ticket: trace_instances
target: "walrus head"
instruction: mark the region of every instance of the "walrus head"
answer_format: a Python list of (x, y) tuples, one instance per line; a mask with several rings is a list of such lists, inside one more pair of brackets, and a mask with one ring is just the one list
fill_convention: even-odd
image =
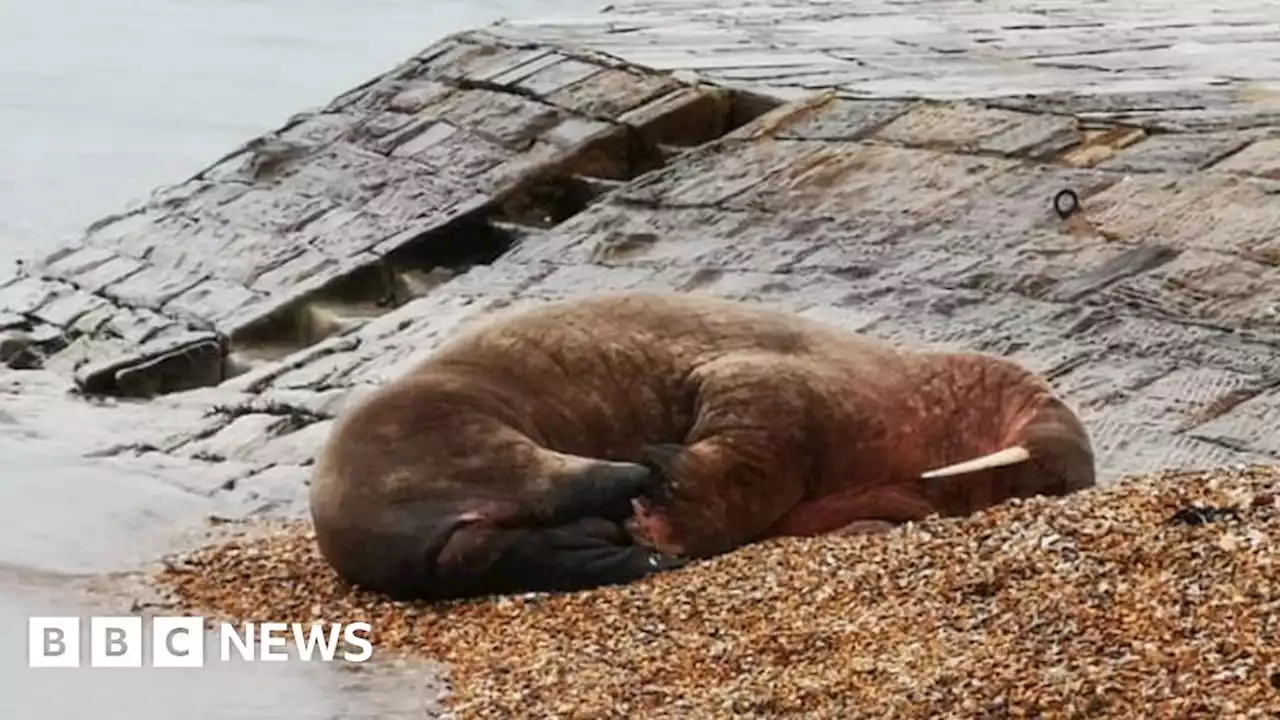
[(1015, 417), (1003, 447), (998, 451), (925, 472), (920, 476), (928, 492), (949, 515), (971, 512), (1011, 497), (1062, 496), (1094, 486), (1096, 482), (1095, 458), (1086, 429), (1076, 415), (1061, 400), (1047, 396), (1036, 408)]

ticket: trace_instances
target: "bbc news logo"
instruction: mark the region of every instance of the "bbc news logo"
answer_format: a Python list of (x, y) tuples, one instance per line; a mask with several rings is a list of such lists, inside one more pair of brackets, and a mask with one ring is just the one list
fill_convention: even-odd
[[(202, 617), (155, 617), (150, 621), (149, 644), (142, 617), (110, 617), (94, 616), (89, 618), (87, 637), (82, 637), (82, 619), (78, 617), (29, 617), (29, 667), (81, 667), (83, 649), (87, 646), (89, 667), (143, 667), (144, 648), (149, 648), (151, 667), (204, 667), (206, 660), (205, 625)], [(371, 627), (367, 622), (314, 624), (266, 622), (258, 624), (248, 622), (238, 628), (230, 623), (219, 623), (217, 659), (223, 662), (231, 661), (234, 653), (246, 661), (289, 661), (288, 642), (292, 638), (299, 659), (332, 661), (339, 656), (349, 662), (364, 662), (372, 656)], [(347, 647), (339, 653), (341, 639)]]

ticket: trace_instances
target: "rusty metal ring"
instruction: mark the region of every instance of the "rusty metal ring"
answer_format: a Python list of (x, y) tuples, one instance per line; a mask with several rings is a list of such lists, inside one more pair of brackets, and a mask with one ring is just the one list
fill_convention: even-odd
[(1080, 206), (1080, 202), (1078, 194), (1073, 189), (1063, 189), (1056, 194), (1053, 199), (1053, 205), (1054, 209), (1061, 218), (1065, 219), (1077, 211)]

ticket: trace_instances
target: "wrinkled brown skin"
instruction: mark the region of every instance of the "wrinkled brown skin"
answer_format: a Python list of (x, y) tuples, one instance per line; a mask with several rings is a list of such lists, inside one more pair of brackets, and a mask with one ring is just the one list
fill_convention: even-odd
[[(881, 441), (866, 441), (860, 449), (869, 466), (873, 458), (880, 462), (879, 481), (860, 483), (794, 506), (771, 530), (772, 535), (810, 536), (815, 534), (880, 532), (903, 522), (921, 520), (932, 514), (950, 517), (968, 515), (1015, 497), (1061, 496), (1096, 485), (1094, 457), (1086, 429), (1074, 413), (1054, 394), (1044, 381), (1008, 361), (980, 354), (936, 354), (916, 355), (917, 376), (923, 378), (901, 412), (901, 433)], [(1029, 449), (1031, 458), (1023, 463), (944, 478), (919, 480), (921, 472), (1017, 445)]]
[[(930, 515), (967, 513), (1013, 495), (1062, 494), (1093, 484), (1093, 460), (1084, 428), (1040, 380), (1009, 362), (981, 355), (910, 352), (763, 306), (678, 294), (626, 293), (582, 297), (508, 315), (452, 340), (420, 365), (370, 396), (342, 416), (314, 468), (311, 505), (320, 551), (346, 581), (399, 598), (444, 598), (539, 590), (572, 590), (631, 581), (771, 536), (869, 531)], [(1020, 466), (933, 481), (919, 481), (919, 473), (1000, 449), (1012, 442), (1026, 442), (1035, 459)]]

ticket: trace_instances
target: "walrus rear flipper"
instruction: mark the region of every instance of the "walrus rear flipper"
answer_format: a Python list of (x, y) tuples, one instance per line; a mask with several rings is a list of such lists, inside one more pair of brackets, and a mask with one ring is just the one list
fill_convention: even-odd
[(528, 592), (564, 592), (632, 582), (650, 574), (677, 568), (684, 564), (632, 543), (619, 524), (599, 518), (586, 518), (555, 526), (505, 526), (477, 518), (477, 513), (409, 519), (394, 511), (376, 536), (362, 538), (372, 552), (353, 559), (339, 571), (349, 582), (398, 600), (445, 600)]
[(583, 518), (573, 522), (549, 527), (497, 527), (478, 522), (458, 529), (433, 564), (433, 570), (423, 578), (422, 595), (435, 598), (461, 598), (530, 592), (570, 592), (604, 586), (625, 584), (655, 573), (680, 567), (685, 562), (657, 554), (647, 548), (633, 544), (618, 523), (598, 518)]
[(519, 531), (521, 536), (486, 573), (485, 589), (491, 593), (540, 592), (570, 592), (605, 586), (628, 584), (649, 575), (681, 567), (688, 562), (666, 556), (631, 542), (618, 523), (596, 518), (586, 518), (560, 526)]

